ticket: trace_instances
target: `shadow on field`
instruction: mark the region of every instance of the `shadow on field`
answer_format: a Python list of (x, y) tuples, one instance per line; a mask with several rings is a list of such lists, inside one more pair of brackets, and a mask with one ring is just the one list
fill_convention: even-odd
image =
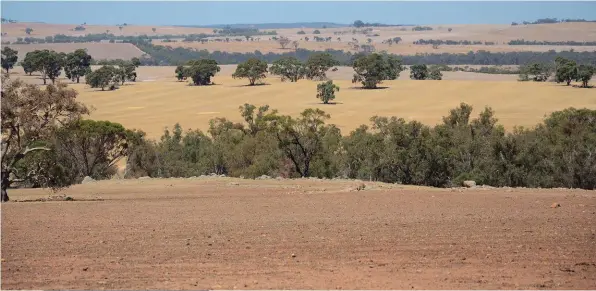
[(313, 103), (308, 103), (308, 105), (324, 105), (322, 106), (331, 105), (340, 105), (345, 103), (341, 102), (328, 102), (327, 104), (320, 102), (311, 102)]
[(375, 88), (353, 87), (349, 87), (348, 89), (357, 90), (380, 90), (387, 89), (390, 87), (386, 86), (379, 86)]
[(248, 84), (242, 85), (229, 86), (232, 87), (239, 87), (237, 88), (246, 87), (254, 87), (265, 86), (269, 86), (272, 84), (266, 83), (259, 83), (261, 84), (256, 84), (252, 85)]

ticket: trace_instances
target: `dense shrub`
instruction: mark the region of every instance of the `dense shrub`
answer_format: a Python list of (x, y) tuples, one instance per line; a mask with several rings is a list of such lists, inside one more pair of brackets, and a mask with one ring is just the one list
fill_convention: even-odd
[(147, 173), (155, 177), (184, 177), (212, 173), (235, 176), (256, 177), (262, 175), (292, 177), (308, 176), (321, 177), (344, 177), (396, 183), (444, 187), (461, 185), (462, 180), (472, 179), (479, 183), (493, 186), (596, 188), (596, 118), (596, 110), (571, 108), (553, 113), (533, 129), (518, 128), (507, 134), (490, 109), (486, 107), (476, 118), (472, 118), (472, 107), (463, 103), (443, 118), (443, 123), (433, 127), (396, 117), (371, 117), (371, 127), (363, 125), (342, 138), (338, 127), (326, 123), (330, 116), (319, 109), (307, 109), (297, 118), (280, 115), (265, 106), (259, 108), (246, 104), (240, 108), (245, 123), (234, 123), (224, 118), (217, 118), (211, 121), (208, 135), (198, 131), (183, 132), (180, 126), (175, 126), (173, 132), (166, 131), (159, 142), (148, 142), (142, 152), (133, 146), (134, 158), (131, 163), (130, 173)]

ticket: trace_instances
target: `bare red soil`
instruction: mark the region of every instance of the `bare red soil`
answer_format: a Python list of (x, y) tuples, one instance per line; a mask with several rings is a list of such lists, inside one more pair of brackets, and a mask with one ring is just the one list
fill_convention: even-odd
[[(317, 289), (478, 289), (596, 289), (596, 191), (520, 189), (434, 189), (370, 183), (366, 190), (355, 191), (355, 182), (298, 180), (274, 181), (255, 181), (231, 179), (152, 179), (147, 180), (109, 181), (75, 186), (63, 192), (76, 201), (18, 202), (49, 196), (45, 190), (13, 190), (9, 192), (13, 201), (2, 205), (2, 289), (266, 289), (270, 288)], [(552, 203), (559, 203), (560, 207), (551, 208)]]

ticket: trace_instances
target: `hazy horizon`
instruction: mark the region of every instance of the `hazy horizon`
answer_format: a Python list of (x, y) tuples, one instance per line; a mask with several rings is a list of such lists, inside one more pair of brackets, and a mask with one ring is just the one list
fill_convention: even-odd
[(113, 25), (123, 23), (139, 25), (198, 25), (249, 24), (276, 23), (318, 22), (329, 22), (341, 24), (349, 24), (356, 20), (389, 24), (508, 24), (512, 22), (531, 21), (541, 18), (575, 19), (580, 18), (591, 20), (596, 20), (596, 2), (414, 2), (280, 2), (105, 2), (89, 1), (67, 2), (48, 1), (40, 2), (1, 1), (2, 17), (16, 20), (20, 22), (41, 22), (48, 23)]

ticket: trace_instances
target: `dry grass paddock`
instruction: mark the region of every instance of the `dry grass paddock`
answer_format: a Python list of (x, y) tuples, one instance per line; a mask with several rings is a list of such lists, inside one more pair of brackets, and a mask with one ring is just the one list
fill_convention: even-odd
[[(202, 87), (190, 86), (188, 81), (179, 82), (173, 77), (174, 67), (139, 67), (139, 82), (129, 83), (114, 91), (104, 91), (90, 88), (83, 83), (69, 85), (80, 93), (79, 100), (95, 109), (89, 118), (118, 122), (129, 128), (143, 129), (152, 138), (159, 138), (165, 127), (170, 127), (178, 122), (185, 128), (207, 129), (209, 120), (215, 117), (226, 117), (236, 121), (242, 121), (237, 108), (244, 103), (259, 105), (267, 104), (285, 114), (296, 116), (306, 108), (319, 108), (331, 114), (331, 122), (338, 125), (344, 135), (363, 124), (369, 124), (369, 118), (375, 115), (403, 117), (407, 120), (417, 120), (430, 125), (441, 122), (441, 118), (462, 101), (475, 106), (474, 116), (487, 105), (495, 110), (500, 123), (510, 130), (515, 126), (532, 126), (541, 121), (546, 114), (569, 107), (596, 109), (596, 89), (586, 89), (569, 87), (554, 83), (516, 82), (517, 75), (497, 75), (457, 72), (445, 72), (445, 79), (441, 81), (421, 81), (409, 80), (409, 71), (402, 72), (400, 80), (386, 81), (380, 85), (385, 89), (363, 90), (351, 82), (351, 68), (342, 67), (329, 76), (341, 87), (334, 104), (325, 105), (315, 98), (317, 81), (301, 80), (297, 83), (281, 82), (278, 78), (270, 77), (263, 81), (267, 85), (248, 87), (245, 79), (233, 79), (231, 75), (235, 66), (222, 66), (222, 71), (213, 80), (216, 85)], [(12, 78), (22, 78), (30, 82), (41, 83), (38, 77), (23, 76), (22, 68), (16, 67)]]

